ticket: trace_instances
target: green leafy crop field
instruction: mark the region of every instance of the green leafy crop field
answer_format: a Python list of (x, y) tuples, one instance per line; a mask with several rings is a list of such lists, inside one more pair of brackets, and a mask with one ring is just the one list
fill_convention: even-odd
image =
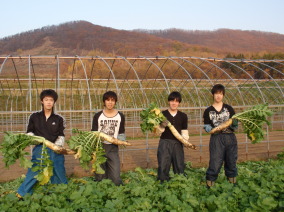
[(26, 195), (22, 201), (15, 196), (15, 192), (24, 178), (19, 178), (13, 181), (0, 184), (0, 211), (112, 211), (211, 211), (244, 211), (248, 212), (253, 211), (284, 211), (284, 153), (280, 153), (277, 159), (253, 162), (249, 161), (238, 164), (239, 175), (237, 179), (238, 181), (236, 185), (230, 184), (226, 179), (222, 170), (214, 187), (207, 189), (205, 182), (205, 176), (206, 168), (193, 168), (189, 162), (186, 167), (185, 175), (175, 175), (171, 172), (171, 180), (162, 184), (156, 180), (156, 169), (148, 169), (136, 168), (135, 171), (130, 171), (122, 174), (124, 185), (120, 186), (116, 186), (109, 180), (105, 180), (101, 182), (94, 182), (92, 177), (84, 178), (69, 178), (69, 184), (39, 186), (35, 191), (33, 195)]

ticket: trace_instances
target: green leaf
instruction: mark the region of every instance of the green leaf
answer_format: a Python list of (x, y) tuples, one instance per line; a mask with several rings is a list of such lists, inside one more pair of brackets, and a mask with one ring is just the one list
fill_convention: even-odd
[[(70, 148), (78, 153), (77, 155), (79, 158), (80, 166), (87, 170), (90, 168), (90, 163), (93, 170), (93, 171), (103, 173), (103, 171), (100, 166), (100, 165), (106, 161), (105, 155), (105, 151), (102, 147), (102, 145), (101, 140), (99, 136), (99, 132), (93, 131), (81, 131), (73, 128), (72, 132), (77, 134), (70, 137), (70, 138), (67, 142)], [(93, 157), (94, 153), (96, 156), (95, 160)]]
[(21, 157), (19, 158), (20, 162), (20, 166), (27, 169), (27, 168), (31, 168), (33, 163), (25, 157)]
[(153, 132), (155, 127), (156, 126), (162, 123), (166, 118), (155, 103), (151, 103), (150, 105), (149, 103), (149, 107), (140, 112), (140, 115), (142, 122), (140, 125), (142, 132), (144, 133), (148, 131), (149, 131)]
[(30, 164), (26, 161), (25, 157), (28, 153), (24, 152), (26, 148), (31, 145), (38, 144), (37, 140), (39, 140), (39, 136), (31, 136), (24, 134), (18, 133), (20, 134), (14, 134), (10, 132), (4, 132), (4, 137), (2, 142), (0, 146), (0, 151), (1, 151), (4, 158), (3, 159), (4, 162), (6, 167), (8, 167), (13, 164), (19, 159), (20, 161), (20, 165), (25, 168), (29, 168)]
[(240, 113), (235, 114), (235, 115), (231, 118), (236, 119), (242, 123), (243, 129), (244, 131), (252, 142), (253, 143), (257, 143), (263, 140), (264, 138), (265, 133), (263, 129), (262, 130), (264, 122), (265, 123), (270, 126), (270, 122), (266, 119), (274, 113), (268, 108), (268, 104), (261, 104), (253, 107)]

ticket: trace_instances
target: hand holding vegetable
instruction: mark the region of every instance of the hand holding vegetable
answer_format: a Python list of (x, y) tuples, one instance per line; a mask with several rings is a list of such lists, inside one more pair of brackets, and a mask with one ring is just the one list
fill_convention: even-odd
[(268, 104), (259, 104), (261, 105), (257, 105), (250, 109), (243, 111), (245, 112), (238, 113), (233, 116), (228, 120), (217, 127), (212, 129), (209, 133), (212, 134), (222, 130), (232, 125), (233, 121), (233, 120), (237, 120), (241, 122), (242, 123), (244, 132), (246, 133), (248, 137), (252, 142), (253, 143), (257, 143), (264, 139), (264, 133), (266, 133), (262, 129), (263, 124), (266, 123), (270, 126), (270, 122), (266, 118), (274, 113), (269, 109), (268, 108)]
[(103, 156), (105, 155), (105, 151), (102, 146), (102, 141), (107, 141), (113, 144), (120, 145), (125, 145), (127, 146), (132, 145), (126, 141), (122, 141), (112, 137), (104, 133), (97, 131), (80, 131), (74, 128), (73, 133), (77, 133), (77, 135), (76, 136), (72, 136), (68, 142), (67, 140), (68, 146), (76, 152), (75, 156), (76, 160), (78, 158), (81, 166), (85, 169), (89, 169), (89, 165), (91, 162), (92, 166), (92, 171), (99, 174), (104, 174), (104, 170), (101, 168), (101, 164), (103, 164), (106, 160), (107, 159)]
[[(32, 170), (39, 173), (35, 177), (39, 182), (40, 185), (43, 185), (49, 182), (50, 177), (53, 175), (53, 162), (49, 158), (46, 147), (48, 147), (56, 152), (67, 154), (75, 154), (75, 152), (71, 150), (67, 150), (64, 148), (58, 146), (42, 137), (29, 134), (21, 134), (23, 133), (14, 134), (9, 132), (5, 132), (4, 138), (2, 144), (1, 142), (0, 150), (3, 156), (3, 160), (7, 169), (11, 165), (15, 163), (18, 158), (20, 161), (20, 166), (27, 168), (32, 168)], [(31, 145), (37, 145), (39, 144), (43, 144), (41, 157), (37, 159), (41, 162), (36, 162), (36, 166), (32, 167), (33, 163), (25, 157), (30, 154), (24, 150)]]
[(59, 154), (71, 155), (75, 155), (75, 158), (79, 158), (81, 164), (84, 168), (88, 168), (89, 161), (93, 164), (92, 166), (94, 172), (102, 173), (103, 171), (100, 167), (101, 163), (105, 162), (104, 150), (101, 146), (101, 140), (105, 140), (111, 143), (118, 145), (124, 145), (128, 146), (132, 144), (125, 141), (121, 141), (117, 139), (100, 132), (95, 131), (91, 132), (84, 132), (76, 130), (74, 131), (80, 135), (76, 136), (71, 136), (69, 143), (71, 149), (67, 149), (63, 147), (57, 145), (49, 141), (42, 137), (29, 134), (25, 134), (21, 133), (15, 134), (9, 132), (5, 132), (4, 141), (1, 143), (0, 150), (2, 153), (4, 162), (6, 167), (8, 167), (16, 162), (18, 158), (20, 161), (20, 166), (27, 168), (31, 168), (33, 163), (25, 157), (30, 154), (24, 150), (29, 146), (34, 145), (43, 144), (42, 154), (40, 159), (41, 163), (36, 165), (38, 166), (33, 167), (33, 171), (37, 171), (40, 173), (34, 177), (39, 180), (39, 184), (42, 185), (47, 183), (52, 175), (53, 169), (53, 163), (49, 160), (49, 156), (46, 152), (46, 146)]
[(171, 123), (168, 121), (156, 104), (152, 103), (151, 103), (148, 108), (144, 109), (146, 110), (141, 111), (140, 116), (143, 122), (140, 124), (141, 130), (145, 133), (146, 131), (150, 131), (155, 133), (160, 134), (165, 130), (165, 127), (169, 127), (169, 128), (173, 134), (180, 142), (184, 144), (185, 147), (190, 148), (196, 150), (197, 148), (196, 146), (188, 142), (188, 140), (184, 139)]

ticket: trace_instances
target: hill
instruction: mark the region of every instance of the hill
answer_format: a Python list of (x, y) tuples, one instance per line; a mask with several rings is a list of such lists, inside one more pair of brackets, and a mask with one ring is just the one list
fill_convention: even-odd
[(165, 51), (185, 51), (193, 47), (190, 45), (168, 39), (159, 37), (145, 33), (123, 30), (119, 30), (92, 24), (85, 21), (77, 21), (75, 22), (70, 22), (58, 25), (59, 26), (50, 26), (14, 35), (0, 40), (0, 53), (1, 55), (25, 53), (34, 54), (76, 54), (81, 55), (93, 50), (98, 50), (104, 53), (110, 53), (116, 55), (134, 56), (143, 55), (161, 55), (165, 53)]
[(230, 53), (251, 53), (255, 54), (260, 52), (267, 53), (284, 52), (284, 35), (279, 34), (254, 31), (247, 31), (223, 29), (214, 31), (189, 31), (177, 29), (159, 30), (119, 30), (107, 27), (97, 25), (84, 21), (75, 21), (53, 26), (48, 26), (7, 37), (0, 39), (0, 55), (22, 55), (26, 54), (37, 55), (47, 55), (51, 54), (70, 55), (85, 55), (98, 53), (102, 56), (111, 55), (136, 56), (141, 55), (151, 56), (160, 55), (166, 56), (171, 55), (214, 57), (220, 57)]
[(166, 30), (134, 30), (136, 31), (143, 32), (163, 38), (174, 40), (193, 45), (205, 46), (209, 48), (220, 52), (233, 53), (250, 53), (267, 52), (271, 53), (282, 52), (284, 51), (284, 35), (276, 33), (256, 31), (245, 31), (239, 30), (221, 29), (214, 31), (199, 31), (175, 29), (168, 29)]

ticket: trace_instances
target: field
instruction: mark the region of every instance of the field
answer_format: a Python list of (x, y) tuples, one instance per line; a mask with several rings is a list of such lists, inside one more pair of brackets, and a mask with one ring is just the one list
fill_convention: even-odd
[(148, 169), (136, 168), (135, 171), (130, 171), (122, 174), (124, 185), (120, 186), (116, 186), (109, 180), (105, 180), (101, 182), (94, 182), (92, 177), (79, 178), (70, 178), (68, 184), (39, 186), (32, 195), (27, 194), (21, 202), (15, 195), (15, 191), (23, 180), (22, 178), (6, 183), (0, 184), (0, 211), (76, 211), (175, 211), (231, 211), (238, 212), (244, 211), (248, 212), (259, 211), (284, 211), (284, 154), (282, 153), (277, 160), (273, 160), (253, 162), (249, 161), (238, 164), (238, 181), (236, 185), (231, 184), (225, 179), (223, 169), (218, 178), (214, 187), (208, 189), (205, 184), (205, 168), (194, 168), (188, 162), (185, 171), (185, 175), (176, 175), (170, 173), (171, 178), (169, 182), (165, 182), (162, 184), (156, 180), (156, 169)]

